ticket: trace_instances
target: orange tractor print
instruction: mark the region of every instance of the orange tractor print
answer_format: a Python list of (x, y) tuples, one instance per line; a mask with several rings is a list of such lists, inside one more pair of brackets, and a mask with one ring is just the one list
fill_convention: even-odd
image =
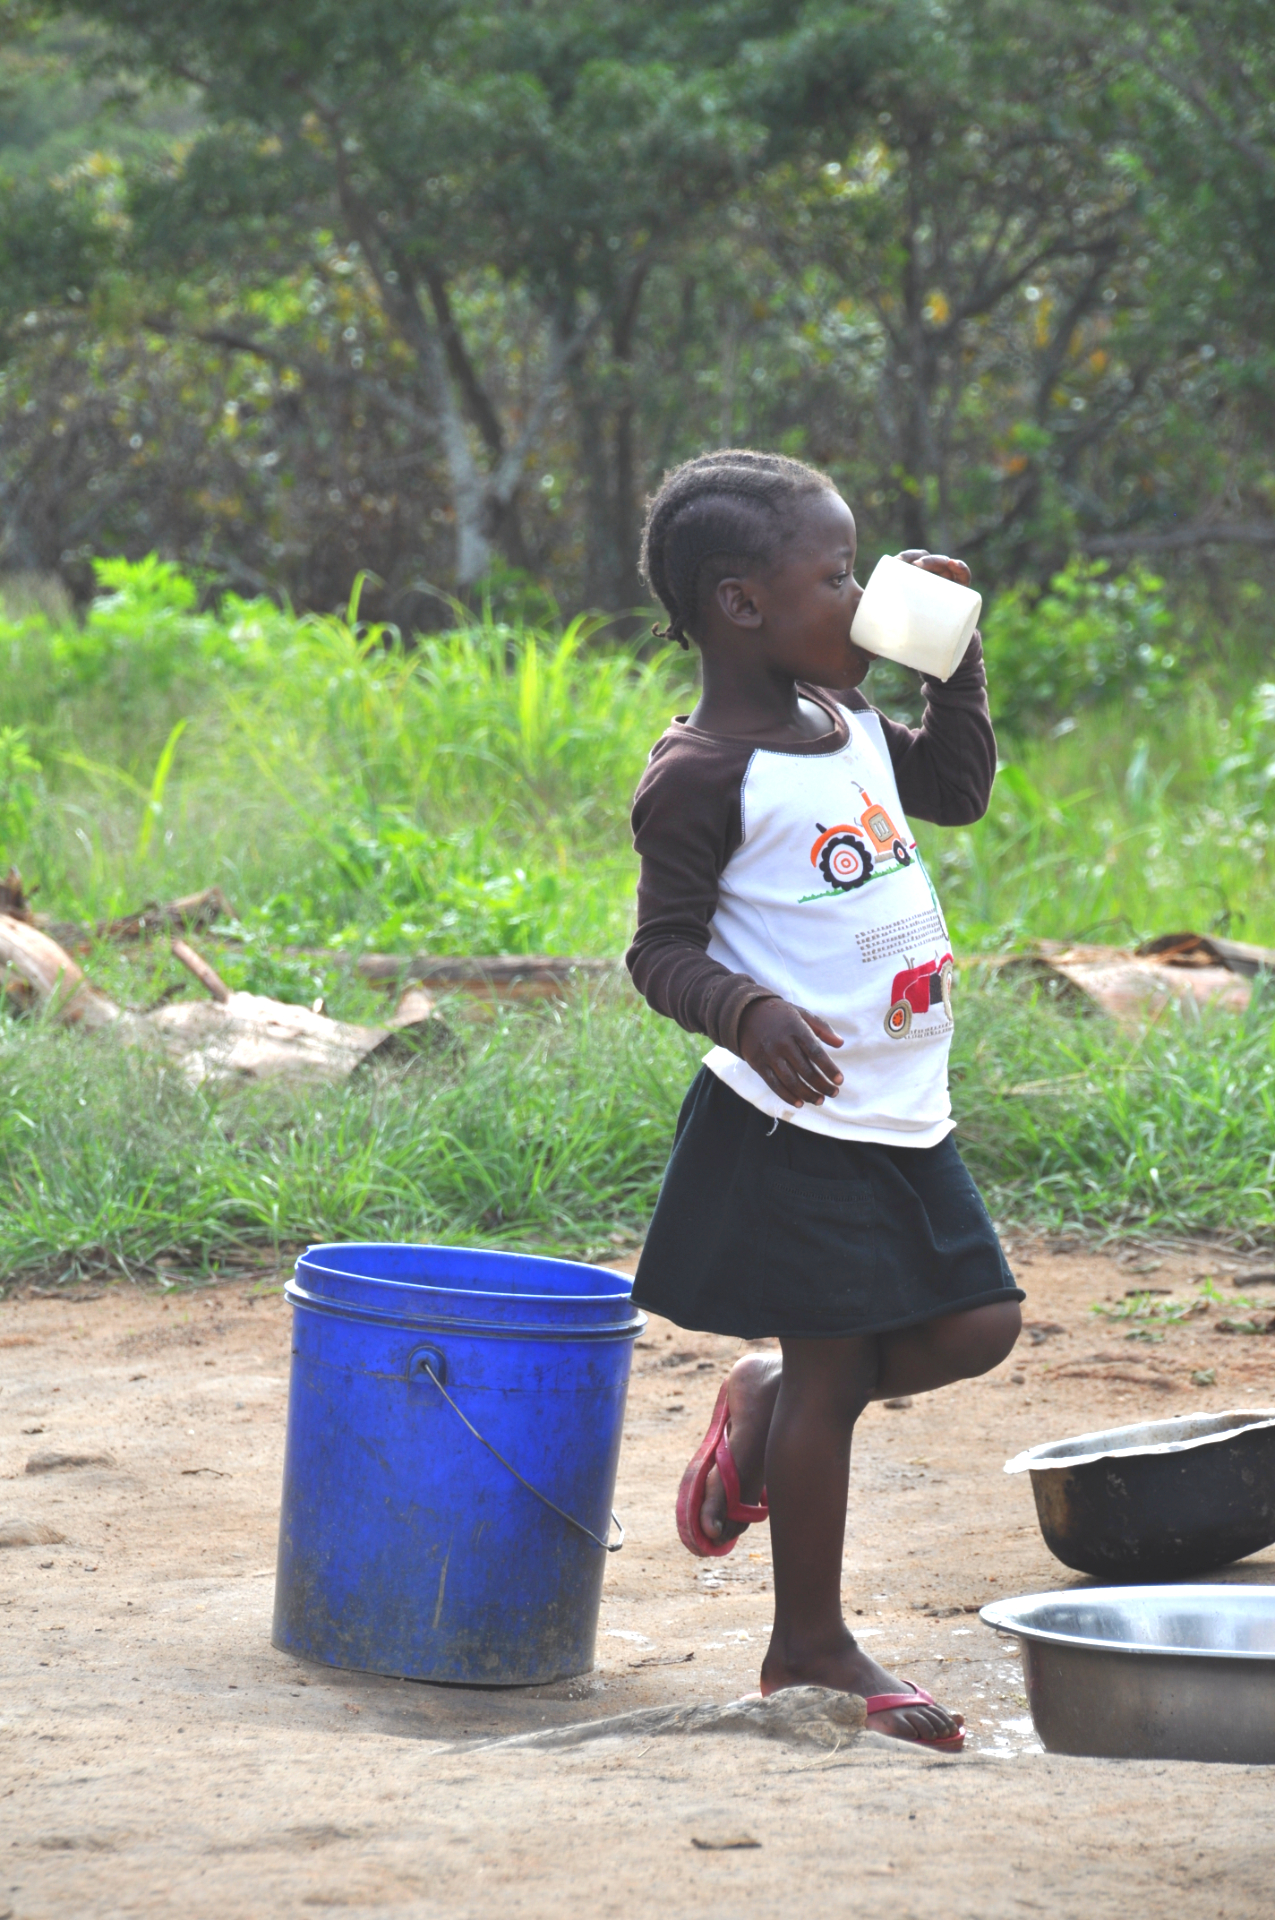
[(908, 1033), (915, 1015), (923, 1015), (941, 1001), (948, 1020), (952, 1020), (952, 996), (953, 956), (948, 952), (938, 960), (931, 960), (900, 972), (894, 978), (891, 990), (891, 1003), (884, 1019), (885, 1030), (891, 1037), (902, 1038)]
[(872, 802), (865, 791), (863, 810), (856, 821), (826, 828), (817, 823), (818, 836), (811, 850), (810, 859), (831, 887), (839, 891), (851, 891), (863, 885), (872, 876), (875, 860), (890, 857), (902, 867), (910, 864), (911, 856), (904, 840), (884, 807)]

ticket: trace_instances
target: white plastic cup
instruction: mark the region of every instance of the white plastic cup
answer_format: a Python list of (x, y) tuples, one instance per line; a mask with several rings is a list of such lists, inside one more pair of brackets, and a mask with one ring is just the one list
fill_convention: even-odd
[(851, 627), (850, 639), (867, 653), (893, 660), (943, 682), (949, 679), (964, 656), (981, 614), (982, 599), (978, 592), (895, 556), (885, 555), (878, 562), (864, 590)]

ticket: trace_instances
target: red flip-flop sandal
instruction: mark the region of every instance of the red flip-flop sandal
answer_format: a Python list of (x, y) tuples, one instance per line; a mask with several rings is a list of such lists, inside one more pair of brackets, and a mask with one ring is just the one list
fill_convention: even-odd
[(700, 1557), (721, 1557), (732, 1551), (739, 1536), (715, 1543), (702, 1529), (700, 1518), (708, 1475), (713, 1464), (717, 1465), (727, 1497), (726, 1518), (740, 1523), (755, 1524), (768, 1519), (768, 1505), (764, 1489), (760, 1502), (754, 1506), (741, 1501), (738, 1471), (726, 1437), (728, 1421), (727, 1384), (723, 1381), (706, 1435), (687, 1467), (678, 1490), (676, 1514), (679, 1535), (687, 1550)]
[[(931, 1694), (908, 1681), (910, 1691), (881, 1694), (867, 1698), (865, 1704), (867, 1715), (871, 1715), (922, 1704), (938, 1705)], [(957, 1734), (945, 1736), (920, 1737), (912, 1735), (890, 1737), (910, 1739), (915, 1743), (942, 1751), (960, 1752), (964, 1745), (966, 1736), (963, 1728)]]

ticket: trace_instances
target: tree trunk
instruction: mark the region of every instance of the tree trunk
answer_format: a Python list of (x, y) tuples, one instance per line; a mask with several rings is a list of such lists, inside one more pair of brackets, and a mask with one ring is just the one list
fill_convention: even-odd
[(635, 336), (647, 271), (644, 266), (633, 274), (611, 326), (610, 363), (601, 369), (581, 355), (572, 362), (571, 386), (580, 429), (580, 456), (586, 479), (585, 563), (582, 598), (587, 606), (623, 617), (645, 597), (637, 568), (639, 521), (637, 497), (636, 408), (633, 390)]

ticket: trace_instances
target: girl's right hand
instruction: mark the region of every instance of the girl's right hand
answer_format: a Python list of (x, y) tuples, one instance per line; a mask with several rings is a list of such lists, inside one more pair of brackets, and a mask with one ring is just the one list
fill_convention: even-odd
[(967, 563), (960, 559), (932, 553), (923, 549), (903, 550), (897, 557), (901, 560), (918, 566), (926, 571), (930, 571), (961, 585), (970, 586), (972, 577), (971, 571)]
[(817, 1042), (839, 1049), (844, 1041), (821, 1017), (776, 998), (752, 1001), (741, 1016), (738, 1034), (738, 1052), (776, 1094), (795, 1109), (809, 1101), (821, 1105), (825, 1097), (835, 1097), (844, 1078)]

